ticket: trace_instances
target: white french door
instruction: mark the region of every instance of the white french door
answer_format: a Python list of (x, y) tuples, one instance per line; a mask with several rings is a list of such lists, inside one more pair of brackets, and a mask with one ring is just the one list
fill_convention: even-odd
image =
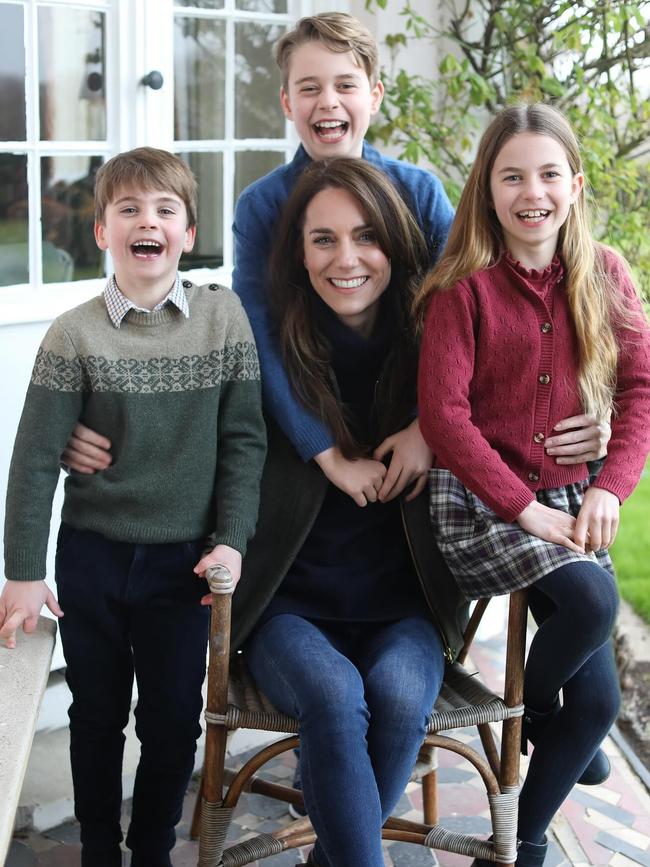
[(307, 0), (0, 0), (0, 325), (47, 320), (100, 290), (111, 265), (95, 247), (92, 233), (93, 217), (92, 196), (95, 171), (111, 154), (146, 143), (179, 152), (192, 167), (199, 181), (199, 232), (194, 251), (180, 265), (197, 279), (227, 279), (232, 267), (231, 222), (235, 198), (247, 184), (289, 158), (296, 145), (278, 107), (280, 77), (272, 56), (272, 44), (294, 19), (323, 5)]

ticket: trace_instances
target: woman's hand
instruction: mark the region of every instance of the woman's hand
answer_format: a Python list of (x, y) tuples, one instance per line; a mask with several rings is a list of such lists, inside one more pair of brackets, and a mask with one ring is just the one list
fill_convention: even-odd
[(576, 519), (571, 515), (561, 510), (545, 506), (534, 500), (522, 511), (516, 519), (517, 523), (530, 534), (555, 544), (561, 545), (577, 553), (585, 553), (585, 549), (575, 541), (575, 529)]
[(586, 550), (595, 551), (609, 548), (615, 539), (619, 523), (620, 504), (617, 496), (601, 487), (590, 487), (585, 492), (584, 499), (575, 524), (574, 537), (575, 544), (582, 545)]
[(80, 473), (89, 474), (106, 469), (112, 462), (112, 457), (110, 453), (111, 443), (109, 439), (99, 434), (82, 424), (78, 422), (75, 426), (61, 457), (61, 463), (70, 469)]
[(22, 581), (8, 580), (5, 584), (0, 599), (0, 639), (4, 640), (7, 648), (16, 648), (16, 633), (21, 624), (25, 633), (32, 633), (36, 628), (39, 614), (44, 604), (57, 617), (63, 616), (63, 612), (53, 594), (43, 580), (29, 581)]
[[(242, 558), (241, 553), (235, 549), (225, 544), (218, 544), (211, 551), (204, 555), (194, 568), (193, 572), (200, 577), (204, 577), (207, 570), (212, 566), (223, 565), (228, 569), (233, 579), (235, 588), (241, 576)], [(210, 605), (212, 601), (212, 594), (208, 593), (201, 598), (201, 605)]]
[(365, 507), (368, 502), (375, 502), (387, 471), (383, 463), (378, 461), (364, 458), (352, 460), (346, 459), (341, 453), (339, 447), (332, 447), (315, 456), (315, 460), (331, 483), (350, 496), (358, 506)]
[(398, 496), (413, 482), (413, 487), (406, 499), (411, 501), (424, 489), (427, 479), (427, 473), (433, 463), (433, 454), (422, 437), (417, 418), (408, 427), (385, 439), (375, 450), (373, 456), (378, 461), (383, 460), (388, 453), (392, 452), (390, 463), (382, 485), (378, 492), (378, 499), (383, 502), (387, 502)]
[(563, 432), (548, 438), (545, 444), (546, 452), (554, 457), (557, 464), (574, 464), (592, 461), (605, 456), (607, 452), (607, 446), (611, 436), (611, 428), (608, 420), (598, 420), (594, 414), (584, 414), (561, 420), (555, 425), (554, 431)]

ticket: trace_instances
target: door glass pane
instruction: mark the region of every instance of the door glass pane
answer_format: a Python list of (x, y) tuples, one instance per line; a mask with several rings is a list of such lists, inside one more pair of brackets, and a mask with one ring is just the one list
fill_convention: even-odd
[(23, 9), (19, 6), (0, 3), (0, 139), (6, 141), (22, 141), (26, 139), (24, 34)]
[(105, 70), (105, 17), (103, 13), (76, 9), (41, 7), (38, 11), (40, 134), (42, 140), (103, 140), (106, 136)]
[(242, 151), (235, 154), (235, 200), (246, 187), (254, 181), (263, 176), (285, 161), (283, 152), (257, 151)]
[(281, 74), (273, 58), (273, 45), (284, 31), (282, 27), (239, 22), (236, 26), (236, 90), (235, 95), (236, 117), (235, 122), (237, 138), (284, 138), (285, 121), (279, 103), (279, 92), (281, 84)]
[(237, 0), (237, 8), (242, 10), (269, 13), (287, 13), (287, 0)]
[(93, 233), (94, 219), (93, 191), (95, 174), (102, 161), (101, 156), (74, 156), (46, 157), (41, 160), (42, 176), (43, 277), (45, 283), (103, 277), (103, 255), (96, 246)]
[(199, 186), (197, 232), (196, 241), (192, 252), (181, 257), (180, 270), (202, 267), (214, 268), (223, 265), (223, 157), (221, 153), (184, 153), (180, 155), (190, 166), (196, 177)]
[(175, 140), (223, 139), (225, 134), (225, 61), (226, 31), (224, 22), (197, 18), (177, 17), (175, 21), (174, 50), (174, 66)]
[(28, 250), (27, 194), (27, 157), (8, 154), (0, 154), (0, 287), (18, 283), (27, 283), (29, 279)]
[(223, 0), (175, 0), (175, 5), (188, 8), (217, 10), (215, 9), (221, 9), (225, 6)]

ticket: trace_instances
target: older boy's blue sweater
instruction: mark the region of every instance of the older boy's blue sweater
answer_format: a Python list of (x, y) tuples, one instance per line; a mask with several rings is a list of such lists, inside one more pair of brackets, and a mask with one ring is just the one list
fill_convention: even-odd
[[(235, 267), (233, 275), (233, 289), (239, 294), (252, 326), (259, 354), (265, 410), (275, 419), (305, 461), (334, 445), (334, 439), (328, 427), (304, 407), (293, 393), (282, 360), (278, 339), (272, 323), (267, 294), (267, 262), (281, 211), (299, 176), (312, 160), (301, 145), (290, 163), (280, 166), (245, 189), (237, 203), (233, 228), (235, 243)], [(374, 148), (364, 142), (362, 157), (386, 173), (398, 189), (424, 233), (434, 262), (445, 244), (454, 211), (441, 183), (431, 172), (381, 154)]]

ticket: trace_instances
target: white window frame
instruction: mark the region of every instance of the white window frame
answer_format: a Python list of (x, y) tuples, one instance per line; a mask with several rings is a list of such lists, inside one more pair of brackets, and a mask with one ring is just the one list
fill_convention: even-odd
[[(218, 280), (229, 285), (233, 262), (232, 221), (236, 153), (240, 151), (279, 151), (290, 161), (298, 142), (292, 124), (285, 122), (285, 136), (281, 139), (234, 139), (235, 63), (234, 20), (291, 25), (299, 17), (321, 11), (348, 8), (349, 3), (318, 0), (288, 0), (287, 14), (269, 14), (236, 10), (235, 0), (225, 0), (222, 10), (194, 10), (174, 4), (173, 0), (2, 0), (7, 3), (25, 8), (27, 142), (0, 142), (0, 152), (27, 156), (28, 201), (30, 213), (28, 234), (30, 272), (34, 282), (0, 288), (0, 326), (22, 323), (50, 321), (62, 312), (103, 291), (104, 278), (60, 283), (42, 283), (42, 259), (40, 161), (42, 156), (87, 154), (108, 157), (123, 150), (147, 144), (179, 152), (223, 152), (223, 245), (224, 263), (219, 269), (197, 269), (187, 273), (196, 281)], [(36, 20), (38, 6), (61, 7), (104, 12), (106, 16), (106, 75), (107, 141), (39, 141)], [(173, 58), (174, 18), (178, 15), (225, 20), (228, 33), (225, 72), (225, 136), (223, 140), (173, 141)], [(164, 86), (156, 92), (141, 84), (142, 78), (154, 68), (164, 76)]]

